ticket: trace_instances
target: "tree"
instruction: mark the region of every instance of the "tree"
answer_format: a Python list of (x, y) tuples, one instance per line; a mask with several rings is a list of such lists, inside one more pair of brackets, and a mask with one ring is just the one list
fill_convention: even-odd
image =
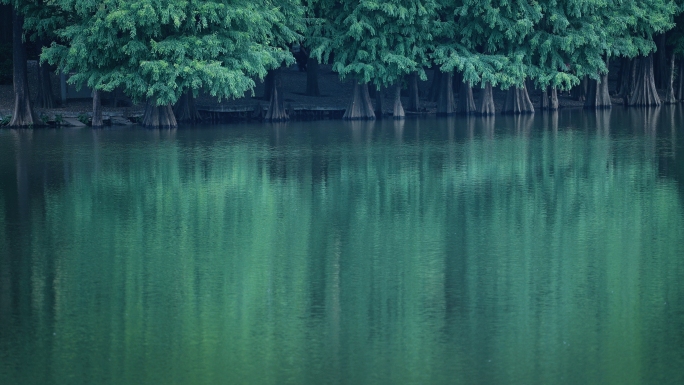
[[(405, 76), (415, 72), (423, 80), (427, 79), (424, 68), (429, 64), (428, 52), (435, 24), (435, 17), (438, 7), (435, 0), (391, 0), (382, 2), (375, 0), (310, 0), (309, 5), (311, 9), (315, 8), (319, 17), (310, 27), (308, 40), (312, 48), (311, 55), (326, 64), (333, 54), (333, 69), (344, 79), (351, 76), (358, 84), (344, 119), (374, 119), (375, 115), (371, 104), (366, 101), (371, 99), (367, 93), (367, 86), (370, 82), (378, 88), (391, 86), (400, 87)], [(399, 92), (395, 92), (395, 112), (402, 115), (394, 118), (403, 118), (403, 108), (399, 108), (401, 101)]]
[(200, 89), (219, 99), (226, 97), (238, 98), (254, 88), (254, 77), (263, 78), (269, 69), (276, 68), (283, 62), (293, 62), (292, 55), (278, 43), (285, 41), (292, 42), (300, 37), (289, 22), (287, 15), (302, 9), (295, 0), (279, 1), (280, 7), (274, 7), (268, 0), (212, 0), (208, 1), (156, 0), (134, 1), (57, 0), (60, 8), (70, 13), (70, 25), (55, 32), (64, 44), (54, 43), (44, 51), (42, 58), (66, 72), (76, 72), (69, 80), (80, 87), (85, 84), (98, 91), (111, 91), (119, 87), (135, 102), (147, 101), (143, 124), (152, 127), (175, 126), (176, 122), (171, 106), (188, 90), (196, 96)]

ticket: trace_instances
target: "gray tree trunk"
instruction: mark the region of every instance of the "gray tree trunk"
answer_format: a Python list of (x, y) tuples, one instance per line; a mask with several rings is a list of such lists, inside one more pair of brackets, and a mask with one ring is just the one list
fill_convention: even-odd
[(368, 83), (361, 84), (357, 82), (354, 87), (352, 99), (344, 114), (343, 119), (348, 120), (372, 120), (376, 118), (373, 107), (368, 90)]
[(476, 112), (476, 108), (473, 96), (472, 87), (470, 83), (466, 82), (459, 85), (459, 97), (456, 108), (456, 112), (460, 114), (470, 114)]
[[(376, 100), (375, 108), (374, 112), (377, 119), (382, 119), (383, 115), (384, 107), (384, 91), (383, 87), (379, 87), (379, 89), (375, 89), (375, 102)], [(369, 91), (373, 89), (373, 87), (370, 87)], [(370, 96), (370, 91), (369, 94)]]
[(35, 116), (29, 94), (27, 71), (26, 49), (23, 40), (23, 16), (17, 13), (14, 7), (12, 7), (13, 33), (12, 31), (13, 54), (13, 84), (15, 101), (12, 119), (9, 124), (10, 127), (28, 127), (42, 124), (42, 122)]
[(102, 91), (98, 90), (93, 90), (93, 110), (92, 114), (91, 127), (98, 128), (103, 126), (103, 119), (102, 112), (101, 95)]
[(480, 115), (495, 115), (495, 105), (493, 99), (493, 92), (491, 83), (487, 82), (481, 92), (481, 96), (479, 105), (476, 112)]
[(143, 116), (142, 125), (149, 128), (174, 128), (178, 125), (171, 105), (158, 106), (153, 102), (148, 102)]
[(401, 98), (401, 82), (398, 82), (395, 86), (394, 100), (393, 109), (393, 115), (394, 119), (405, 119), (405, 113), (402, 105)]
[(684, 94), (683, 96), (684, 88), (684, 58), (680, 57), (679, 63), (678, 90), (677, 97), (680, 101), (684, 99)]
[(653, 62), (653, 55), (649, 54), (646, 58), (642, 58), (636, 78), (636, 85), (628, 102), (629, 106), (653, 106), (661, 104), (660, 98), (657, 92), (654, 79)]
[(542, 90), (541, 99), (541, 108), (542, 110), (546, 110), (550, 109), (549, 99), (549, 95), (548, 91), (549, 87), (545, 86)]
[(455, 112), (454, 97), (452, 83), (452, 73), (442, 73), (441, 76), (440, 88), (439, 97), (437, 103), (437, 115), (442, 116), (451, 115)]
[(559, 103), (557, 95), (557, 89), (554, 87), (551, 88), (550, 103), (550, 110), (555, 111), (559, 109)]
[(198, 111), (195, 104), (195, 100), (191, 90), (186, 90), (174, 106), (174, 114), (176, 118), (177, 122), (190, 123), (194, 123), (198, 122), (202, 120), (201, 116)]
[(600, 74), (600, 81), (589, 79), (589, 88), (584, 107), (597, 109), (606, 108), (611, 108), (612, 105), (608, 87), (608, 73), (604, 74)]
[(534, 108), (527, 91), (526, 87), (524, 85), (521, 87), (512, 87), (508, 90), (503, 108), (502, 113), (507, 114), (519, 114), (534, 113)]
[(278, 73), (273, 80), (270, 95), (269, 105), (265, 117), (266, 121), (274, 122), (285, 121), (289, 120), (289, 116), (287, 111), (284, 107), (280, 87), (281, 89), (281, 80)]
[(434, 102), (438, 101), (441, 92), (442, 86), (442, 82), (444, 74), (436, 67), (433, 72), (434, 73), (432, 82), (427, 95), (426, 100)]
[[(54, 96), (52, 90), (50, 65), (47, 63), (39, 63), (38, 72), (39, 94), (37, 100), (39, 108), (54, 108)], [(39, 40), (36, 45), (38, 50), (37, 54), (40, 55), (43, 46), (45, 45), (43, 40)]]
[(407, 110), (412, 111), (419, 111), (419, 95), (418, 78), (418, 74), (419, 73), (415, 72), (411, 74), (410, 73), (408, 81), (409, 99), (408, 103)]
[(664, 101), (665, 104), (673, 104), (677, 102), (674, 90), (675, 66), (675, 55), (673, 51), (670, 56), (670, 59), (668, 71), (667, 91)]

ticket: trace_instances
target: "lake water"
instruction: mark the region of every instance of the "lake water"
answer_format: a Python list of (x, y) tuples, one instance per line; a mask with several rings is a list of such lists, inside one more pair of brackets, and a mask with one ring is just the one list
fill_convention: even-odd
[(291, 122), (286, 124), (189, 127), (171, 131), (137, 129), (0, 131), (0, 384), (621, 384), (684, 384), (684, 110), (680, 107), (626, 110), (617, 106), (611, 111), (564, 110), (559, 113), (517, 117), (431, 119), (371, 122)]

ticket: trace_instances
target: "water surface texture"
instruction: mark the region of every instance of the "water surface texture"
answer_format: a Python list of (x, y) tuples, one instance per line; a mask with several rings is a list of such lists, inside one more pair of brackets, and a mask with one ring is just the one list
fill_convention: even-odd
[(674, 108), (624, 110), (618, 107), (606, 112), (573, 111), (517, 117), (435, 119), (371, 122), (328, 122), (192, 127), (170, 130), (0, 130), (0, 384), (554, 384), (684, 384), (684, 111)]

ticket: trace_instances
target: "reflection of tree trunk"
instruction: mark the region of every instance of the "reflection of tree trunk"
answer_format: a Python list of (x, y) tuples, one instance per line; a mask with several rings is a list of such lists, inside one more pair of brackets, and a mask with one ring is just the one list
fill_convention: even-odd
[(401, 82), (398, 82), (395, 86), (395, 93), (394, 98), (393, 113), (394, 119), (404, 119), (405, 117), (405, 113), (402, 105), (401, 98)]
[(319, 64), (317, 58), (309, 57), (307, 61), (307, 81), (306, 96), (320, 96), (320, 92), (318, 82), (318, 70)]
[(173, 128), (178, 126), (171, 105), (158, 106), (156, 103), (148, 101), (144, 114), (142, 122), (143, 126), (151, 128)]
[(93, 112), (91, 124), (92, 127), (102, 127), (103, 125), (102, 109), (101, 100), (101, 95), (102, 91), (95, 89), (93, 91)]
[(653, 55), (649, 54), (646, 58), (642, 58), (636, 78), (636, 85), (628, 102), (630, 106), (645, 106), (660, 105), (661, 103), (659, 96), (657, 93), (654, 79), (653, 64)]
[(23, 127), (36, 125), (41, 123), (34, 114), (30, 99), (28, 85), (26, 51), (23, 41), (23, 16), (19, 15), (13, 6), (12, 10), (13, 28), (12, 40), (13, 46), (13, 80), (15, 101), (13, 115), (9, 125), (13, 127)]
[(512, 87), (508, 90), (502, 112), (505, 114), (519, 114), (532, 113), (534, 112), (534, 108), (528, 94), (526, 87), (524, 85), (521, 87)]
[(454, 113), (454, 99), (452, 83), (452, 73), (442, 73), (441, 77), (439, 97), (437, 103), (437, 115), (450, 115)]
[(458, 102), (456, 108), (456, 112), (460, 114), (470, 114), (476, 111), (471, 84), (468, 82), (460, 84), (459, 90), (459, 97)]
[(194, 97), (191, 90), (186, 90), (174, 106), (174, 113), (177, 122), (190, 123), (195, 123), (202, 120), (201, 116), (197, 110)]
[(343, 119), (352, 120), (370, 120), (375, 119), (375, 114), (373, 110), (373, 106), (368, 91), (368, 83), (361, 84), (357, 82), (354, 87), (352, 99), (344, 114)]
[(487, 82), (484, 88), (481, 92), (481, 97), (479, 105), (477, 111), (478, 114), (483, 115), (495, 115), (495, 105), (493, 99), (493, 92), (491, 83)]
[(674, 88), (675, 66), (675, 56), (674, 52), (670, 54), (670, 59), (668, 71), (667, 92), (663, 103), (669, 104), (673, 104), (677, 102), (675, 95)]
[(418, 73), (414, 72), (409, 75), (408, 83), (409, 97), (407, 110), (412, 111), (419, 111), (419, 96), (418, 77)]

